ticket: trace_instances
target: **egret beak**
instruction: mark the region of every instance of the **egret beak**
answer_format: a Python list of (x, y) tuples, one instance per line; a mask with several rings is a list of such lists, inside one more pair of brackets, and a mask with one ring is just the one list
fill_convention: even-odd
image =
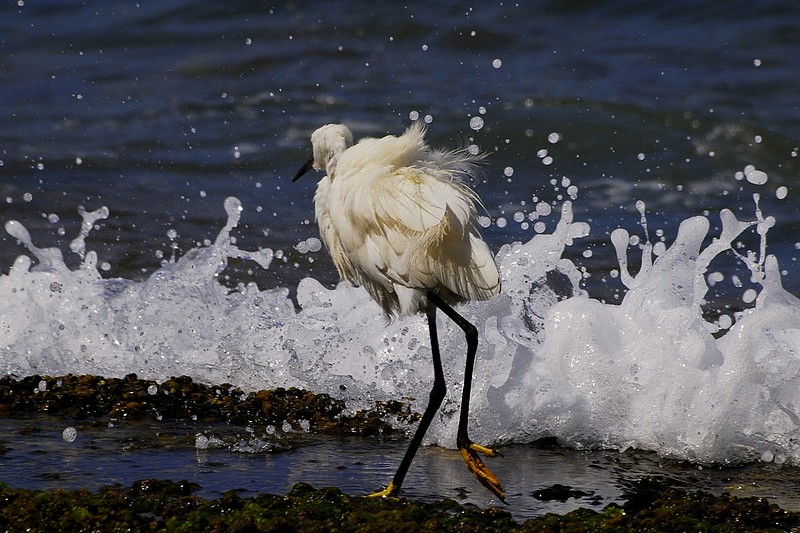
[(307, 173), (307, 172), (313, 168), (314, 158), (312, 157), (300, 168), (291, 181), (293, 182), (297, 181), (300, 177)]

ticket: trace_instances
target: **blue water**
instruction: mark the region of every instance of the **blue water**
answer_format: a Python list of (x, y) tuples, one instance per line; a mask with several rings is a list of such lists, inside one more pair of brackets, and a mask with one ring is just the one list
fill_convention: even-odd
[[(530, 213), (534, 197), (555, 203), (565, 191), (549, 182), (566, 176), (581, 188), (575, 213), (593, 225), (592, 238), (571, 250), (572, 258), (595, 275), (585, 282), (603, 299), (622, 289), (606, 272), (615, 265), (606, 234), (618, 226), (636, 229), (635, 200), (647, 202), (651, 228), (663, 228), (668, 244), (685, 217), (726, 207), (751, 213), (751, 193), (762, 192), (762, 208), (779, 219), (770, 246), (786, 266), (796, 258), (794, 235), (800, 222), (793, 195), (799, 167), (800, 9), (792, 2), (671, 2), (657, 7), (647, 2), (543, 2), (466, 7), (459, 2), (404, 6), (379, 2), (366, 10), (355, 1), (303, 9), (299, 4), (230, 3), (170, 1), (135, 4), (118, 0), (88, 5), (45, 0), (0, 5), (0, 219), (16, 218), (33, 232), (39, 245), (65, 245), (81, 222), (75, 208), (108, 206), (112, 215), (91, 238), (109, 277), (144, 278), (176, 249), (178, 255), (216, 234), (223, 198), (234, 194), (246, 203), (239, 242), (285, 251), (287, 263), (268, 272), (252, 272), (262, 287), (291, 286), (307, 274), (331, 283), (336, 277), (324, 253), (299, 254), (293, 246), (316, 233), (311, 205), (314, 178), (291, 185), (288, 180), (308, 156), (310, 132), (323, 122), (344, 121), (360, 136), (398, 133), (409, 124), (412, 111), (430, 118), (431, 143), (450, 146), (470, 140), (491, 153), (485, 181), (477, 186), (492, 218), (506, 217), (508, 225), (484, 230), (493, 248), (534, 234), (513, 220), (514, 212)], [(732, 179), (748, 163), (769, 174), (768, 185), (758, 188)], [(0, 238), (4, 270), (21, 250), (5, 233)], [(469, 127), (471, 116), (482, 116), (485, 126), (477, 132)], [(777, 200), (773, 191), (782, 184), (791, 191), (787, 199)], [(800, 292), (798, 276), (788, 273), (786, 286)], [(546, 148), (554, 163), (545, 166), (537, 153)], [(563, 139), (552, 145), (546, 138), (554, 131)]]
[[(61, 439), (66, 422), (40, 415), (26, 420), (0, 419), (0, 440), (9, 450), (0, 457), (0, 481), (16, 488), (73, 490), (83, 488), (94, 491), (110, 485), (127, 488), (140, 479), (184, 480), (197, 484), (194, 495), (215, 499), (232, 490), (247, 498), (261, 493), (284, 494), (300, 481), (318, 487), (335, 486), (348, 495), (361, 496), (377, 490), (390, 479), (404, 451), (404, 440), (301, 435), (268, 442), (222, 425), (164, 422), (156, 424), (120, 422), (106, 426), (76, 422), (77, 436), (71, 443)], [(659, 460), (654, 454), (631, 452), (575, 451), (548, 447), (513, 446), (504, 449), (504, 459), (492, 461), (491, 465), (508, 489), (506, 510), (520, 521), (550, 512), (565, 513), (582, 506), (598, 510), (612, 503), (623, 503), (644, 476), (684, 489), (709, 491), (718, 494), (727, 491), (740, 497), (763, 496), (789, 510), (800, 510), (796, 474), (777, 465), (755, 465), (736, 469), (700, 468), (683, 463)], [(403, 497), (426, 501), (437, 501), (446, 498), (482, 507), (502, 505), (474, 481), (457, 451), (425, 446), (419, 452), (403, 487)], [(196, 449), (193, 444), (198, 434), (218, 438), (218, 444), (207, 449)], [(557, 486), (568, 487), (570, 496), (550, 497), (539, 492)]]
[[(769, 233), (769, 252), (778, 255), (787, 289), (800, 295), (797, 264), (800, 221), (797, 199), (800, 170), (800, 9), (795, 2), (670, 2), (659, 5), (637, 1), (500, 3), (468, 7), (460, 2), (417, 4), (338, 2), (309, 7), (296, 3), (160, 1), (86, 3), (23, 0), (0, 4), (0, 221), (20, 220), (39, 247), (60, 246), (69, 265), (80, 261), (67, 250), (81, 223), (76, 209), (107, 206), (112, 214), (91, 233), (87, 247), (98, 252), (103, 276), (144, 280), (163, 263), (216, 236), (225, 220), (223, 199), (236, 195), (245, 205), (241, 223), (234, 233), (242, 249), (271, 248), (283, 254), (267, 272), (249, 263), (231, 261), (224, 282), (256, 281), (261, 288), (295, 287), (300, 278), (310, 275), (332, 286), (337, 276), (325, 252), (301, 253), (294, 246), (317, 233), (313, 220), (313, 176), (292, 184), (289, 179), (309, 156), (309, 133), (325, 122), (345, 122), (360, 136), (402, 132), (414, 115), (429, 123), (429, 137), (433, 145), (476, 144), (489, 153), (484, 181), (475, 184), (494, 223), (483, 231), (493, 250), (535, 234), (526, 216), (540, 199), (557, 205), (569, 197), (564, 177), (580, 188), (573, 205), (576, 219), (591, 223), (591, 237), (577, 241), (566, 255), (588, 274), (582, 283), (593, 297), (617, 301), (624, 286), (609, 273), (617, 264), (608, 235), (619, 226), (641, 235), (636, 200), (644, 200), (651, 237), (660, 230), (669, 245), (685, 217), (705, 213), (718, 226), (717, 212), (727, 206), (743, 219), (753, 220), (753, 193), (761, 194), (761, 209), (778, 220)], [(742, 308), (741, 297), (729, 294), (731, 274), (749, 279), (747, 269), (730, 254), (711, 265), (726, 276), (709, 294), (710, 306)], [(0, 230), (0, 269), (4, 274), (24, 248)], [(769, 174), (768, 183), (758, 186), (733, 177), (748, 164)], [(591, 486), (591, 470), (570, 481), (576, 487)], [(750, 231), (747, 249), (757, 248), (757, 235)], [(469, 125), (473, 116), (484, 119), (479, 131)], [(180, 472), (185, 458), (167, 460)], [(559, 217), (543, 218), (550, 232)], [(775, 196), (780, 186), (789, 189), (786, 198)], [(319, 483), (347, 484), (345, 477)]]

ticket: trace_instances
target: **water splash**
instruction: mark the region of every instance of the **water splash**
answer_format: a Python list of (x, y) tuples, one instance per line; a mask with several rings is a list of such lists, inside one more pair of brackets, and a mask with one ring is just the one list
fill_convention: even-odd
[[(755, 220), (741, 221), (729, 210), (720, 211), (721, 231), (704, 247), (711, 225), (708, 217), (696, 216), (682, 222), (672, 245), (651, 241), (644, 202), (636, 202), (643, 239), (620, 228), (612, 233), (621, 280), (628, 290), (619, 306), (602, 303), (581, 290), (582, 271), (563, 256), (565, 247), (590, 234), (589, 224), (574, 220), (571, 201), (563, 202), (558, 223), (551, 234), (537, 234), (529, 242), (504, 245), (496, 256), (505, 288), (497, 298), (464, 306), (461, 313), (479, 326), (481, 337), (473, 396), (472, 436), (481, 441), (525, 442), (551, 436), (572, 447), (648, 448), (667, 456), (704, 462), (773, 461), (800, 463), (800, 301), (782, 288), (777, 258), (767, 254), (767, 237), (775, 219), (764, 215), (755, 196)], [(224, 203), (227, 221), (212, 245), (194, 249), (165, 265), (144, 282), (102, 278), (96, 268), (96, 254), (85, 251), (85, 241), (96, 220), (110, 216), (106, 210), (80, 213), (85, 221), (70, 250), (84, 259), (81, 268), (70, 271), (58, 249), (39, 249), (20, 222), (6, 222), (6, 230), (30, 251), (37, 263), (25, 254), (17, 259), (6, 276), (0, 276), (0, 372), (21, 375), (81, 372), (119, 376), (132, 372), (157, 380), (184, 373), (208, 382), (230, 382), (246, 389), (298, 386), (347, 399), (352, 408), (368, 407), (375, 399), (414, 398), (416, 409), (422, 409), (432, 378), (427, 329), (421, 316), (384, 324), (379, 310), (363, 290), (343, 283), (331, 291), (309, 277), (297, 286), (298, 313), (286, 290), (260, 291), (253, 283), (229, 290), (217, 280), (231, 258), (249, 259), (269, 269), (272, 250), (246, 251), (237, 247), (230, 233), (238, 225), (243, 205), (232, 197)], [(731, 253), (740, 259), (761, 289), (751, 308), (737, 314), (726, 334), (703, 318), (702, 309), (709, 288), (706, 273), (715, 257)], [(440, 318), (440, 333), (448, 390), (443, 409), (428, 434), (428, 442), (454, 447), (465, 348), (462, 331)], [(742, 251), (733, 244), (751, 227), (759, 238), (757, 250)], [(631, 273), (627, 258), (631, 248), (641, 256), (639, 272)]]
[(81, 225), (81, 229), (79, 234), (70, 244), (71, 251), (77, 254), (84, 260), (85, 254), (85, 240), (94, 226), (95, 222), (108, 218), (109, 214), (108, 208), (104, 206), (92, 212), (87, 212), (83, 206), (79, 206), (78, 211), (83, 220)]

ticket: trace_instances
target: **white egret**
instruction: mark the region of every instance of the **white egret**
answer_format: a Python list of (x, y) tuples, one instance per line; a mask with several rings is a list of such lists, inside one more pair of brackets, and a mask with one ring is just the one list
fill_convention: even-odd
[(483, 156), (470, 154), (467, 150), (441, 151), (429, 149), (424, 140), (424, 127), (415, 123), (403, 135), (363, 139), (354, 145), (351, 131), (345, 125), (329, 124), (316, 130), (311, 137), (314, 156), (294, 175), (293, 182), (313, 168), (327, 173), (319, 182), (314, 199), (316, 218), (322, 238), (341, 277), (366, 289), (388, 318), (425, 312), (429, 326), (434, 373), (434, 381), (428, 405), (396, 473), (387, 488), (371, 496), (393, 496), (397, 494), (418, 448), (446, 393), (436, 327), (436, 308), (440, 309), (464, 331), (468, 344), (457, 443), (467, 467), (479, 481), (504, 502), (504, 493), (500, 482), (481, 460), (479, 453), (491, 458), (501, 455), (497, 450), (474, 443), (468, 438), (468, 416), (472, 375), (478, 340), (478, 330), (450, 306), (471, 300), (487, 300), (500, 291), (499, 273), (490, 250), (479, 234), (476, 221), (477, 194), (466, 185), (465, 180), (475, 175), (477, 164)]

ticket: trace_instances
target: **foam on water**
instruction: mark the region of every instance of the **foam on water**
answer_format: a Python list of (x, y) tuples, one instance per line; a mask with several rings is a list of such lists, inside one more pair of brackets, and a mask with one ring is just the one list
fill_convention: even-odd
[[(551, 234), (538, 234), (528, 242), (504, 245), (496, 256), (503, 281), (503, 293), (490, 301), (467, 304), (460, 311), (479, 328), (481, 338), (472, 397), (471, 436), (477, 441), (526, 442), (549, 435), (575, 447), (645, 448), (667, 456), (707, 463), (758, 460), (800, 463), (800, 301), (781, 287), (777, 258), (767, 255), (767, 235), (775, 220), (762, 214), (756, 197), (755, 220), (739, 221), (729, 209), (720, 212), (721, 230), (706, 247), (710, 219), (700, 216), (684, 220), (672, 245), (650, 242), (644, 203), (637, 203), (644, 242), (620, 228), (612, 233), (621, 280), (628, 290), (619, 306), (599, 302), (580, 288), (582, 272), (562, 255), (565, 247), (590, 234), (589, 224), (573, 221), (572, 202), (564, 201), (557, 226)], [(154, 380), (184, 374), (210, 382), (230, 382), (246, 389), (297, 386), (347, 399), (353, 408), (369, 406), (374, 399), (409, 398), (422, 410), (432, 381), (428, 332), (422, 316), (385, 324), (378, 308), (363, 290), (343, 283), (331, 291), (309, 277), (297, 286), (298, 313), (286, 289), (263, 291), (251, 284), (228, 289), (217, 280), (230, 258), (250, 259), (268, 269), (274, 253), (268, 249), (250, 252), (237, 248), (229, 233), (238, 223), (242, 207), (234, 197), (224, 201), (228, 219), (215, 242), (167, 263), (144, 282), (100, 277), (95, 253), (84, 248), (95, 220), (109, 216), (107, 209), (80, 213), (85, 221), (70, 249), (84, 259), (77, 270), (66, 268), (60, 249), (39, 249), (23, 225), (11, 220), (4, 226), (36, 259), (21, 255), (0, 279), (0, 372), (13, 375), (85, 373), (119, 376), (132, 372)], [(706, 273), (712, 260), (722, 253), (736, 253), (761, 289), (751, 308), (715, 323), (703, 319), (702, 308), (708, 288)], [(440, 415), (430, 429), (427, 442), (454, 447), (465, 346), (462, 331), (440, 316), (439, 323), (448, 392)], [(758, 251), (731, 250), (739, 235), (754, 225), (760, 241)], [(639, 273), (629, 273), (628, 255), (632, 248), (642, 254)]]

